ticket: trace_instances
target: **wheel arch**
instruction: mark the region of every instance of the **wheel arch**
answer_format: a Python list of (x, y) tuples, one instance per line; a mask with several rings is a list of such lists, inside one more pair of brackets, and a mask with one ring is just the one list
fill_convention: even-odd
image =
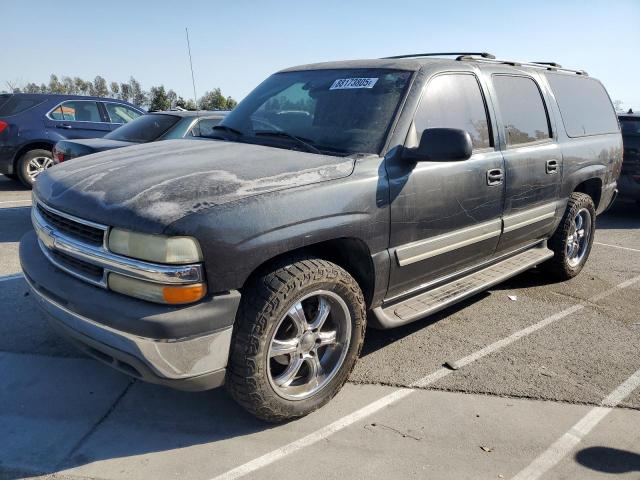
[(45, 140), (39, 140), (37, 141), (32, 141), (22, 146), (17, 150), (13, 160), (13, 166), (14, 172), (17, 172), (18, 166), (18, 162), (22, 156), (30, 150), (41, 149), (52, 151), (54, 144), (53, 142)]
[(257, 275), (261, 275), (275, 267), (304, 256), (311, 256), (332, 262), (343, 268), (356, 280), (362, 290), (368, 309), (372, 304), (374, 295), (376, 274), (374, 262), (368, 245), (361, 239), (353, 237), (340, 237), (293, 249), (286, 252), (280, 253), (265, 260), (251, 272), (244, 282), (241, 290)]

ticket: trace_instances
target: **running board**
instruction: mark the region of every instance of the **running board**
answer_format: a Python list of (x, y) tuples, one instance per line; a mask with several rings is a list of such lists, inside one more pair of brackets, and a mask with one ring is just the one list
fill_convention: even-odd
[(530, 249), (458, 279), (414, 296), (392, 304), (375, 308), (373, 312), (379, 328), (391, 328), (406, 324), (432, 314), (462, 300), (485, 290), (533, 267), (552, 257), (554, 253), (545, 246)]

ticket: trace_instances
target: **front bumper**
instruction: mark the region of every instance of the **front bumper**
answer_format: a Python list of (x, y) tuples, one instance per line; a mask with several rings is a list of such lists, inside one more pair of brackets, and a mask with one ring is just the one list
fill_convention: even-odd
[[(89, 355), (102, 361), (123, 372), (146, 381), (184, 390), (205, 390), (223, 385), (232, 335), (232, 327), (240, 297), (238, 292), (211, 297), (197, 305), (178, 308), (150, 304), (92, 286), (59, 270), (48, 261), (40, 249), (34, 232), (28, 232), (20, 243), (20, 260), (32, 294), (56, 330)], [(179, 327), (178, 331), (189, 332), (189, 336), (168, 338), (165, 333), (175, 331)], [(216, 325), (215, 329), (202, 331), (204, 324), (202, 320), (206, 315), (209, 325)], [(156, 337), (141, 336), (141, 332), (158, 332)], [(126, 325), (122, 325), (122, 319), (126, 319)]]

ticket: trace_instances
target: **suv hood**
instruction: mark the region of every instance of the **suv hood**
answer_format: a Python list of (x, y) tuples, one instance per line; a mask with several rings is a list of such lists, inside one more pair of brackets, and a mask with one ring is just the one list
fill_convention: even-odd
[(328, 156), (265, 146), (213, 140), (200, 142), (185, 140), (168, 140), (99, 153), (55, 166), (39, 176), (34, 189), (36, 196), (45, 203), (64, 212), (107, 225), (113, 225), (151, 233), (160, 233), (171, 223), (185, 216), (219, 205), (240, 200), (250, 196), (341, 178), (350, 175), (354, 167), (354, 158)]

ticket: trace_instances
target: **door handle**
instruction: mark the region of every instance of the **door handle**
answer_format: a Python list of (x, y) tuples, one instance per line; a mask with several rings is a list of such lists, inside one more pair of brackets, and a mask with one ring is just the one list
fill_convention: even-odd
[(67, 124), (56, 124), (56, 128), (63, 129), (71, 129), (72, 127), (71, 125)]
[(503, 178), (504, 174), (502, 169), (491, 169), (486, 172), (487, 185), (491, 186), (503, 184)]
[(558, 164), (557, 160), (553, 159), (546, 161), (546, 165), (545, 169), (547, 174), (556, 174), (558, 171)]

